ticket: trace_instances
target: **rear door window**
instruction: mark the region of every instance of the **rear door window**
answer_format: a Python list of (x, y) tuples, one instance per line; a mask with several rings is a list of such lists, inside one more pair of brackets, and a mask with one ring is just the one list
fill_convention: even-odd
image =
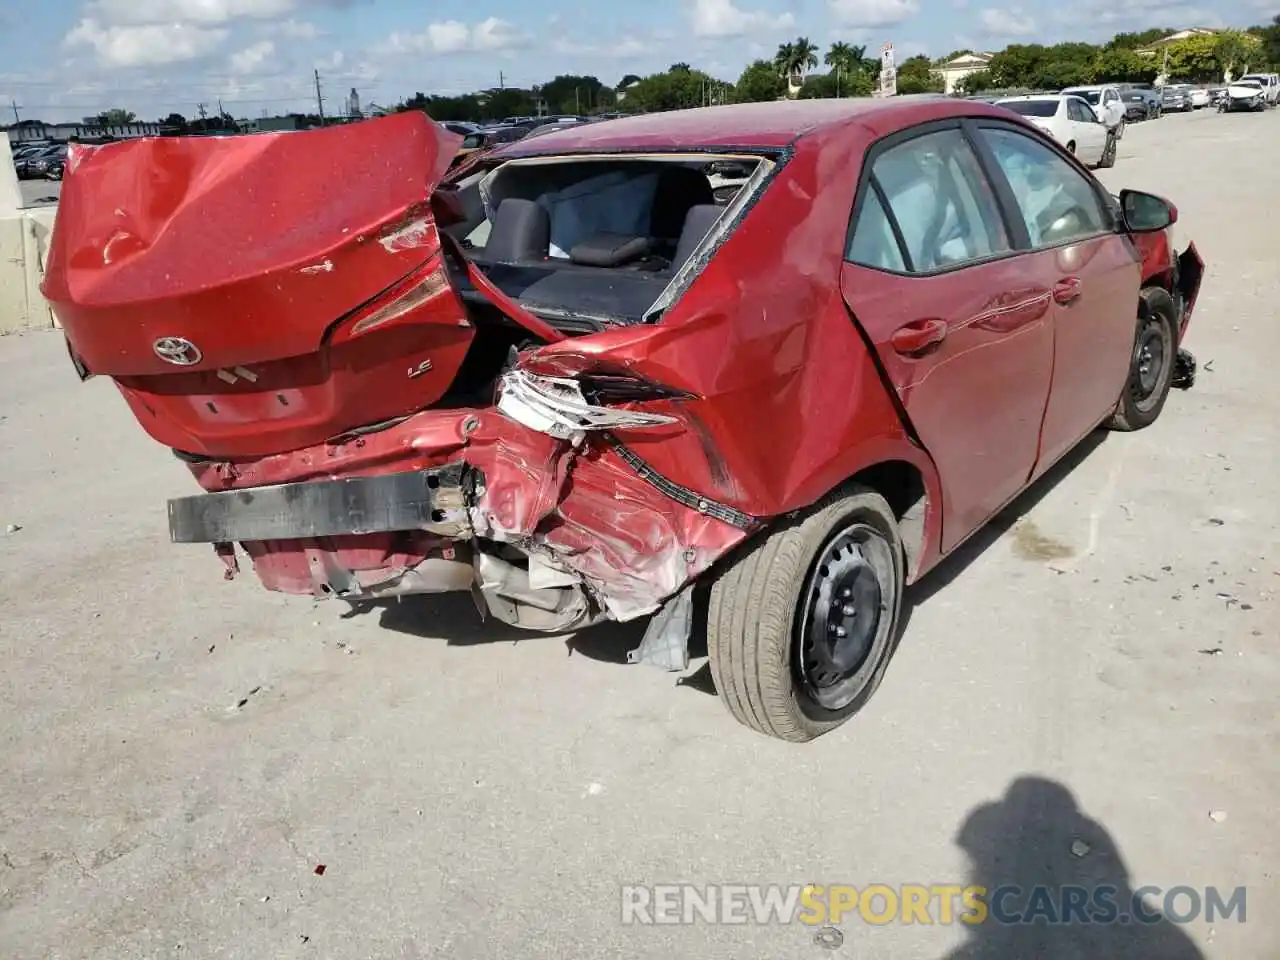
[[(994, 195), (960, 129), (948, 129), (919, 136), (887, 149), (874, 160), (872, 168), (874, 188), (862, 205), (849, 253), (851, 261), (886, 268), (882, 253), (880, 262), (874, 262), (871, 251), (884, 249), (884, 214), (891, 214), (902, 236), (907, 270), (918, 273), (933, 272), (1013, 250)], [(889, 209), (870, 201), (876, 190), (884, 197)]]

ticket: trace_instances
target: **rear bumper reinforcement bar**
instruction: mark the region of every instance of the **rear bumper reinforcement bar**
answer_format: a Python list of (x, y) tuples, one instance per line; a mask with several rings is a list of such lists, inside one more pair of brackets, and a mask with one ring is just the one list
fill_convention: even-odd
[(438, 468), (366, 477), (291, 483), (242, 489), (171, 499), (168, 504), (171, 541), (181, 543), (224, 543), (364, 534), (417, 529), (456, 539), (471, 535), (465, 491), (468, 469), (462, 462)]

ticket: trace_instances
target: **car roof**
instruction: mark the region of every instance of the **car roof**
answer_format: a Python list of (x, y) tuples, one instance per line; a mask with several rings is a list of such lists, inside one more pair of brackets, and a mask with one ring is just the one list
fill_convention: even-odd
[(1068, 94), (1065, 93), (1061, 94), (1022, 94), (999, 98), (995, 103), (1002, 103), (1012, 101), (1022, 101), (1049, 100), (1060, 101), (1069, 98), (1075, 98)]
[(628, 116), (601, 123), (580, 124), (504, 148), (502, 156), (512, 158), (537, 154), (661, 150), (771, 149), (788, 147), (801, 138), (825, 136), (857, 121), (882, 130), (909, 126), (935, 119), (963, 116), (1008, 118), (1008, 111), (978, 101), (935, 95), (917, 97), (820, 99), (728, 105)]

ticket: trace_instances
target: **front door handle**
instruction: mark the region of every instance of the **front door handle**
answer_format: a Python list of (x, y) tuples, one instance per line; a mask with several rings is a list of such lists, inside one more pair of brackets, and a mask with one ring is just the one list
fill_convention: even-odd
[(1078, 298), (1081, 294), (1081, 280), (1077, 277), (1066, 277), (1053, 286), (1053, 299), (1060, 304), (1069, 304)]
[(890, 342), (896, 352), (906, 355), (913, 355), (921, 353), (945, 340), (947, 333), (947, 324), (938, 318), (913, 322), (902, 327), (892, 334)]

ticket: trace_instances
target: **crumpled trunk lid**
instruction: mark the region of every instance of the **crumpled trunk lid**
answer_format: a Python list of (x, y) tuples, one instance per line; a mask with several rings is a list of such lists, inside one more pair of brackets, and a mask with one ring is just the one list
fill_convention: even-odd
[(314, 131), (229, 137), (150, 138), (93, 148), (75, 147), (69, 159), (43, 288), (81, 365), (90, 373), (113, 376), (144, 427), (158, 440), (180, 450), (203, 455), (250, 456), (299, 448), (356, 427), (411, 413), (437, 402), (454, 379), (475, 333), (449, 280), (429, 200), (454, 154), (459, 139), (417, 112)]

